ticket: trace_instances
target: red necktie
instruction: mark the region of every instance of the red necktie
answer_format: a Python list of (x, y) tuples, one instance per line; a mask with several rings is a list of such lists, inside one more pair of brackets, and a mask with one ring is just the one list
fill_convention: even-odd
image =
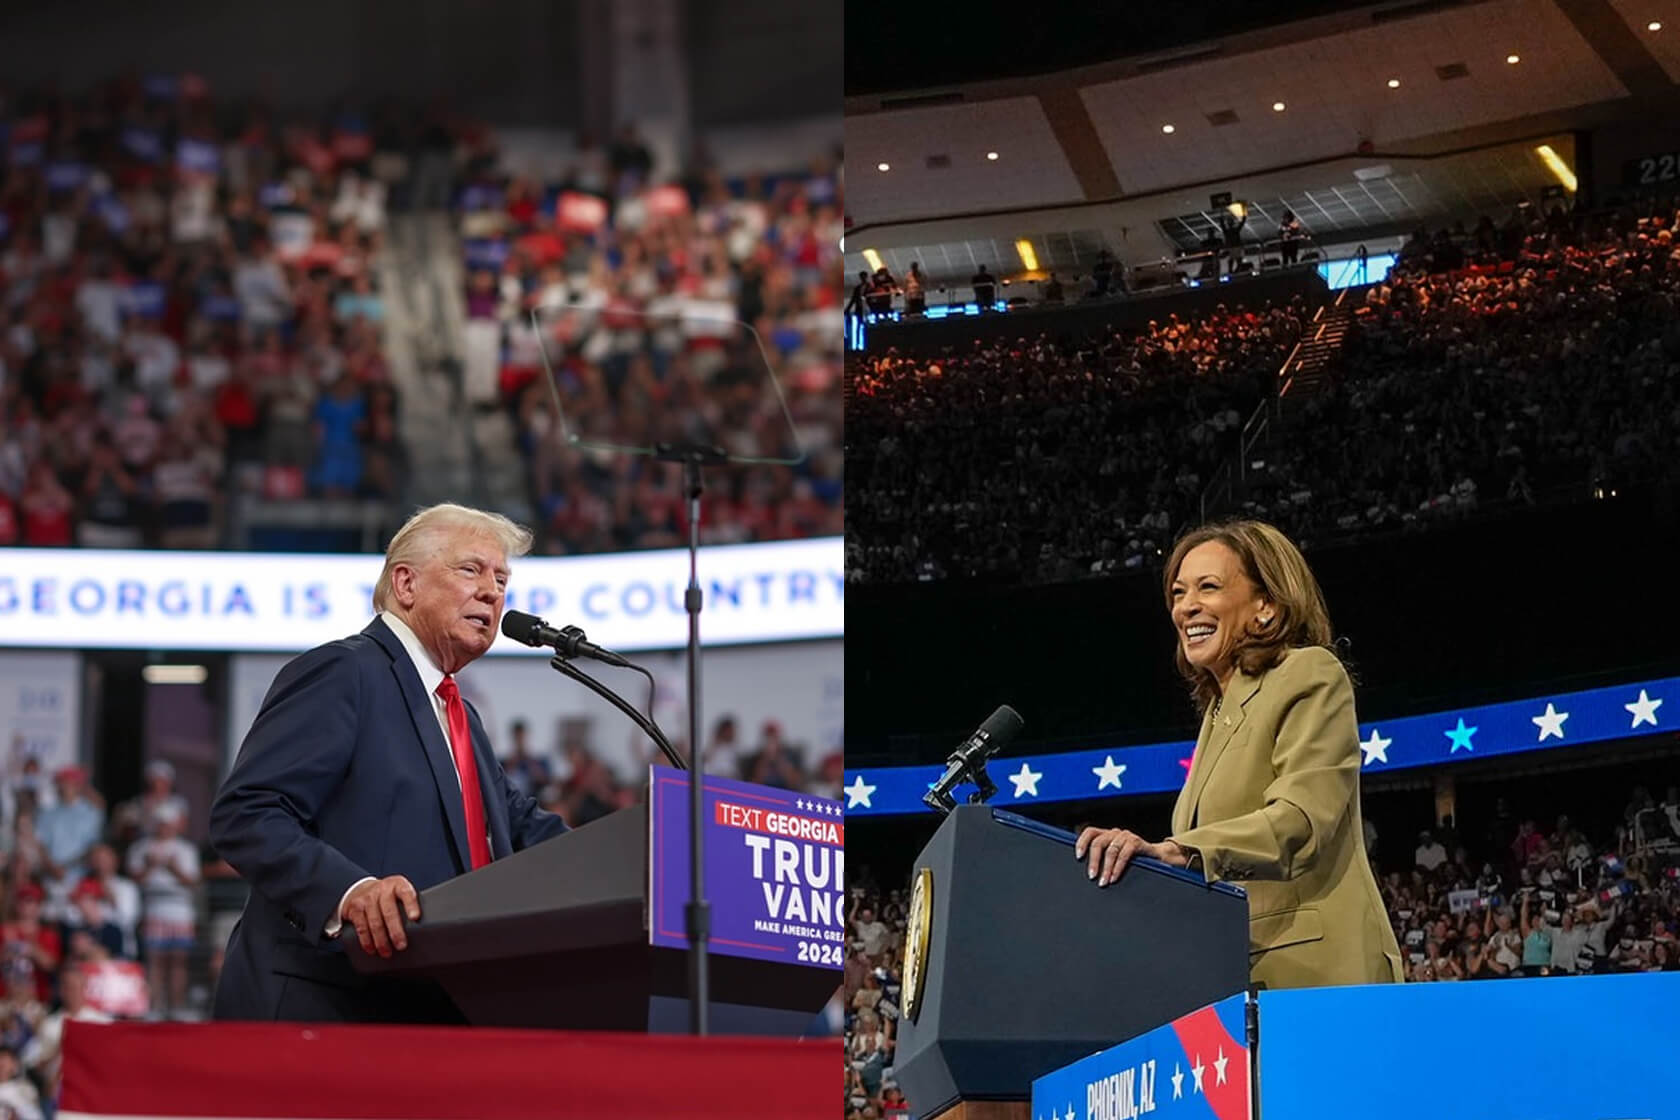
[(487, 837), (484, 807), (465, 707), (454, 678), (446, 674), (435, 693), (444, 699), (452, 753), (461, 785), (472, 866), (474, 870), (489, 863), (491, 859)]

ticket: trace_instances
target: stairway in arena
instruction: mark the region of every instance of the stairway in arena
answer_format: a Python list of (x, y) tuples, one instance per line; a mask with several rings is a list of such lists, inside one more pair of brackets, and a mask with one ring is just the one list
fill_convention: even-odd
[(1279, 378), (1279, 397), (1307, 398), (1319, 391), (1327, 370), (1341, 350), (1357, 309), (1363, 302), (1365, 288), (1347, 288), (1339, 292), (1335, 300), (1319, 308), (1308, 330), (1280, 371)]

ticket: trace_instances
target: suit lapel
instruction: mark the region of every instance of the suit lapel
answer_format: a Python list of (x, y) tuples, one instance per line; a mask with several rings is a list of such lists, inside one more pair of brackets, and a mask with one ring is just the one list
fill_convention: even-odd
[(511, 854), (510, 827), (506, 802), (496, 794), (500, 787), (496, 778), (499, 767), (477, 713), (469, 703), (468, 707), (469, 723), (481, 793), (485, 805), (492, 859), (499, 859)]
[(1201, 796), (1210, 775), (1222, 754), (1244, 721), (1246, 704), (1259, 689), (1260, 677), (1251, 677), (1239, 669), (1233, 677), (1217, 716), (1207, 730), (1205, 739), (1199, 743), (1188, 784), (1186, 800), (1189, 807), (1190, 826), (1194, 826)]
[(364, 632), (376, 639), (392, 658), (392, 672), (403, 697), (416, 734), (437, 788), (458, 862), (458, 870), (472, 867), (467, 842), (463, 800), (449, 745), (439, 724), (431, 698), (426, 695), (405, 649), (398, 637), (377, 617)]

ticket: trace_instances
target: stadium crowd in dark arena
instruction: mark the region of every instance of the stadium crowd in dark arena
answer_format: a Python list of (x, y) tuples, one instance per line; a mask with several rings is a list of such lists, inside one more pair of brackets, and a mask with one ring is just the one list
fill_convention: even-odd
[[(1589, 834), (1565, 816), (1551, 824), (1517, 816), (1503, 800), (1476, 836), (1460, 836), (1450, 818), (1418, 834), (1416, 852), (1404, 852), (1409, 836), (1379, 848), (1369, 816), (1365, 820), (1371, 848), (1395, 854), (1372, 861), (1412, 981), (1446, 981), (1680, 970), (1680, 788), (1669, 787), (1660, 798), (1643, 787), (1634, 789), (1618, 822), (1605, 835)], [(847, 1061), (845, 1087), (847, 1120), (872, 1120), (909, 1114), (893, 1078), (908, 901), (907, 890), (860, 867), (849, 875), (848, 952), (844, 973)]]
[[(1476, 512), (1609, 496), (1626, 488), (1674, 482), (1673, 447), (1680, 432), (1680, 255), (1672, 203), (1594, 215), (1520, 214), (1504, 226), (1415, 237), (1387, 281), (1350, 296), (1362, 301), (1344, 348), (1314, 391), (1282, 399), (1265, 440), (1249, 451), (1246, 480), (1232, 512), (1272, 521), (1305, 545), (1384, 531), (1413, 531)], [(1259, 401), (1274, 393), (1277, 373), (1312, 308), (1234, 308), (1197, 321), (1156, 323), (1135, 336), (1071, 341), (1048, 336), (956, 353), (855, 358), (847, 435), (854, 475), (848, 522), (848, 578), (877, 582), (980, 576), (1044, 583), (1153, 563), (1178, 530), (1202, 514), (1201, 495)]]

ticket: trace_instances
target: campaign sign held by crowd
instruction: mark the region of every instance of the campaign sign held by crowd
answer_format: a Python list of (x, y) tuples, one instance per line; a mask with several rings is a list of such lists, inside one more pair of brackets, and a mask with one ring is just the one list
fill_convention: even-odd
[(1251, 1116), (1250, 1057), (1245, 1026), (1245, 995), (1234, 995), (1039, 1078), (1033, 1082), (1031, 1102), (1033, 1120), (1138, 1120), (1147, 1116), (1164, 1120), (1248, 1120)]
[[(710, 950), (723, 954), (840, 970), (844, 961), (843, 856), (843, 813), (837, 800), (708, 776), (703, 779), (705, 892), (711, 913)], [(650, 790), (650, 940), (656, 946), (688, 948), (684, 909), (690, 898), (688, 774), (668, 768), (653, 766)]]

